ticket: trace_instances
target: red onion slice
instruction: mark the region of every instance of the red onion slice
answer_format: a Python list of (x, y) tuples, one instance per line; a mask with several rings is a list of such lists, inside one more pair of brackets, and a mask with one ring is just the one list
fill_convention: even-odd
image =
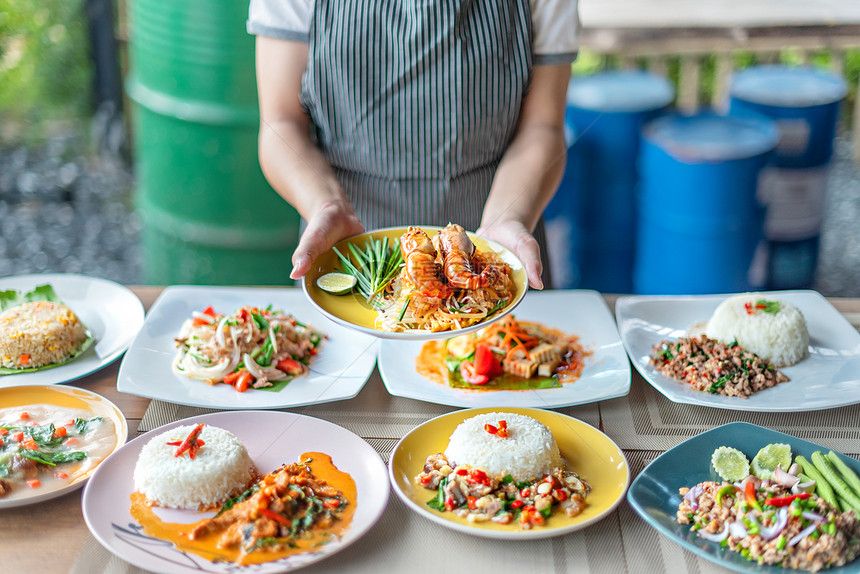
[(809, 520), (816, 522), (821, 522), (825, 520), (825, 517), (822, 515), (814, 512), (808, 511), (803, 511), (801, 516)]
[(818, 524), (814, 524), (805, 528), (796, 535), (789, 540), (788, 545), (790, 547), (797, 545), (801, 540), (805, 538), (809, 535), (817, 528)]
[(784, 529), (787, 524), (788, 512), (788, 508), (782, 507), (776, 514), (776, 520), (773, 526), (770, 527), (759, 524), (759, 532), (763, 540), (769, 541), (777, 537)]
[(684, 500), (686, 500), (690, 506), (691, 510), (696, 511), (698, 508), (698, 499), (702, 494), (704, 490), (701, 484), (697, 484), (697, 485), (690, 489), (684, 496)]
[(699, 536), (707, 540), (715, 542), (721, 542), (727, 538), (729, 534), (730, 527), (728, 523), (726, 523), (722, 532), (716, 533), (710, 533), (703, 529), (698, 531)]
[(747, 536), (748, 532), (746, 528), (742, 522), (737, 521), (729, 524), (729, 535), (733, 538), (743, 538)]

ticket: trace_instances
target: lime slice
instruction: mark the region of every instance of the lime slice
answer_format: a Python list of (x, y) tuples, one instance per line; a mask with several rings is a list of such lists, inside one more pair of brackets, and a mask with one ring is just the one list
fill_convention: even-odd
[(336, 295), (343, 295), (349, 293), (355, 286), (357, 281), (354, 276), (342, 273), (333, 272), (320, 276), (317, 280), (317, 286), (327, 292)]
[(724, 480), (734, 482), (742, 480), (749, 475), (750, 465), (746, 455), (736, 449), (730, 447), (722, 446), (714, 451), (711, 458), (711, 462), (718, 475)]
[(782, 443), (769, 444), (762, 448), (752, 460), (751, 468), (754, 475), (762, 479), (772, 478), (773, 472), (778, 464), (783, 469), (787, 470), (790, 466), (792, 461), (792, 454), (790, 445)]

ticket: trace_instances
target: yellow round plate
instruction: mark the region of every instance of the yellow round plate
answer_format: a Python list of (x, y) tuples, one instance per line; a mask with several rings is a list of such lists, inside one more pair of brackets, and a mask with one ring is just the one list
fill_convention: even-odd
[[(389, 460), (389, 473), (394, 491), (405, 504), (419, 514), (437, 523), (460, 532), (488, 538), (515, 540), (536, 539), (558, 536), (584, 528), (598, 521), (614, 510), (622, 500), (629, 484), (630, 474), (626, 459), (618, 446), (602, 432), (579, 420), (553, 411), (523, 408), (482, 408), (458, 411), (435, 418), (414, 429), (397, 444)], [(555, 438), (567, 468), (576, 472), (592, 486), (585, 510), (572, 519), (555, 512), (544, 526), (522, 531), (517, 523), (502, 525), (491, 522), (471, 523), (451, 512), (438, 512), (425, 504), (435, 496), (435, 491), (428, 490), (415, 483), (415, 477), (422, 471), (427, 455), (445, 451), (451, 432), (464, 420), (479, 414), (493, 412), (516, 413), (531, 417), (549, 427)]]
[[(108, 457), (125, 444), (128, 434), (128, 427), (126, 419), (118, 407), (105, 398), (88, 390), (67, 386), (39, 386), (19, 386), (0, 389), (0, 405), (4, 408), (41, 404), (45, 404), (87, 411), (112, 420), (114, 424), (116, 443)], [(60, 488), (43, 492), (35, 488), (31, 495), (20, 498), (6, 499), (0, 498), (0, 509), (28, 505), (55, 498), (80, 488), (101, 463), (88, 472)]]
[[(318, 257), (302, 281), (302, 287), (312, 304), (327, 317), (340, 324), (382, 338), (408, 340), (427, 340), (454, 336), (478, 330), (510, 313), (520, 303), (528, 288), (527, 276), (523, 264), (512, 252), (495, 242), (469, 233), (470, 238), (479, 250), (493, 250), (512, 268), (515, 287), (515, 295), (513, 301), (506, 307), (488, 319), (466, 328), (438, 333), (424, 332), (393, 333), (376, 328), (375, 321), (378, 314), (357, 291), (346, 295), (339, 296), (328, 293), (318, 287), (316, 281), (320, 276), (340, 269), (340, 263), (333, 249)], [(406, 226), (376, 230), (348, 238), (336, 244), (337, 249), (346, 255), (348, 251), (347, 243), (352, 243), (362, 250), (370, 235), (375, 239), (389, 238), (389, 245), (398, 240), (407, 230)], [(432, 234), (441, 227), (421, 226), (428, 234)]]

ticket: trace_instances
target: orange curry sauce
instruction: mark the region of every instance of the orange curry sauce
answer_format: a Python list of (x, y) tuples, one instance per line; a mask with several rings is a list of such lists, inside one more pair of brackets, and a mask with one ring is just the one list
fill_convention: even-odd
[(310, 537), (297, 539), (293, 547), (285, 546), (278, 549), (262, 548), (246, 555), (239, 562), (240, 552), (239, 548), (220, 548), (216, 545), (221, 532), (211, 532), (193, 540), (189, 537), (189, 533), (204, 520), (189, 524), (166, 523), (157, 516), (142, 493), (134, 492), (131, 496), (130, 514), (143, 528), (147, 535), (172, 542), (179, 550), (190, 552), (213, 562), (234, 562), (240, 565), (269, 562), (295, 555), (317, 551), (320, 546), (335, 539), (348, 530), (356, 510), (357, 492), (355, 483), (350, 475), (339, 470), (333, 463), (330, 456), (319, 452), (302, 453), (299, 460), (313, 459), (308, 465), (315, 476), (340, 491), (349, 503), (344, 509), (339, 520), (333, 522), (329, 528), (313, 528)]

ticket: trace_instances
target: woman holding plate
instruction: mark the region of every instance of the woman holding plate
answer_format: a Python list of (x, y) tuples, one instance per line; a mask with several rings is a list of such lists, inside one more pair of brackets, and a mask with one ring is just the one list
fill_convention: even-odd
[(444, 225), (453, 221), (507, 247), (523, 261), (532, 287), (542, 289), (541, 245), (532, 234), (563, 173), (566, 151), (563, 129), (566, 90), (576, 52), (577, 12), (574, 0), (251, 0), (247, 30), (257, 36), (257, 75), (261, 114), (260, 161), (264, 174), (275, 189), (308, 221), (293, 257), (293, 279), (305, 275), (315, 258), (343, 238), (374, 228), (407, 225)]

